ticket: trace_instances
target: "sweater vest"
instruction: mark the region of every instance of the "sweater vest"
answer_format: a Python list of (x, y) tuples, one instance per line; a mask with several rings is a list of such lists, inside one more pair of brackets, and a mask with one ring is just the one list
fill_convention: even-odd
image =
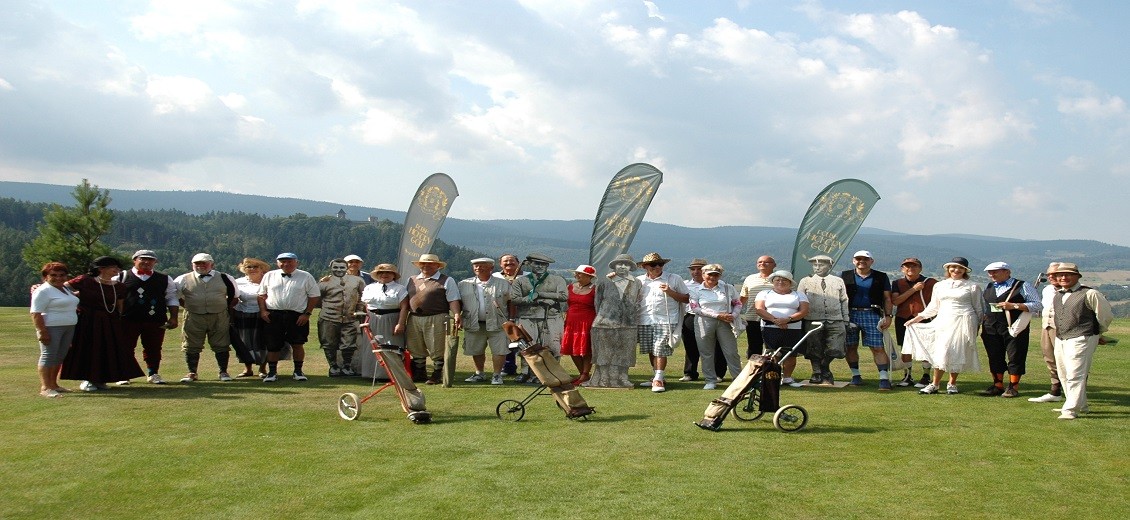
[(146, 280), (141, 279), (132, 271), (126, 271), (122, 283), (127, 290), (123, 312), (123, 317), (128, 320), (159, 323), (164, 324), (167, 320), (166, 292), (171, 281), (166, 274), (155, 272)]
[[(1024, 303), (1025, 299), (1022, 289), (1024, 281), (1015, 278), (1012, 288), (1001, 295), (997, 295), (992, 283), (987, 284), (982, 293), (984, 301), (990, 304), (1009, 302), (1010, 303)], [(984, 315), (983, 330), (998, 335), (1008, 335), (1009, 322), (1005, 316), (1010, 313), (1014, 320), (1023, 311), (1015, 310), (1007, 312), (989, 312)]]
[(928, 303), (932, 298), (932, 290), (937, 281), (931, 278), (922, 276), (917, 281), (912, 283), (904, 277), (893, 282), (893, 291), (903, 295), (911, 292), (911, 287), (916, 283), (920, 282), (924, 283), (924, 289), (920, 293), (912, 294), (901, 304), (896, 306), (895, 316), (900, 318), (909, 319), (915, 317), (925, 309), (924, 299)]
[(224, 312), (228, 306), (228, 291), (225, 282), (222, 278), (223, 274), (217, 272), (208, 283), (202, 283), (195, 274), (184, 277), (181, 292), (183, 296), (184, 306), (187, 312), (198, 314), (213, 314)]
[(1080, 286), (1077, 290), (1073, 291), (1067, 302), (1063, 302), (1063, 293), (1057, 292), (1053, 299), (1054, 318), (1057, 338), (1065, 340), (1082, 336), (1091, 336), (1101, 333), (1096, 313), (1086, 305), (1086, 291), (1092, 289), (1086, 286)]
[(407, 288), (410, 309), (413, 314), (420, 316), (429, 316), (448, 313), (450, 308), (447, 298), (445, 284), (448, 278), (447, 274), (441, 274), (437, 279), (429, 278), (422, 280), (416, 277), (410, 278)]

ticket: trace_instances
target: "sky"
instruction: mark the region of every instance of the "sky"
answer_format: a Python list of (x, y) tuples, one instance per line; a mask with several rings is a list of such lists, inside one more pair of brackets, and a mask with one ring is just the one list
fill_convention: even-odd
[(1130, 228), (1124, 215), (1130, 176), (1129, 2), (1035, 0), (985, 1), (571, 0), (462, 1), (70, 0), (48, 1), (0, 0), (0, 180), (73, 185), (85, 178), (107, 189), (211, 190), (301, 198), (405, 211), (421, 181), (435, 171), (449, 174), (460, 189), (449, 216), (464, 219), (593, 219), (610, 177), (629, 164), (646, 161), (665, 173), (646, 220), (695, 227), (734, 225), (797, 227), (812, 200), (827, 184), (842, 178), (862, 178), (882, 196), (864, 226), (917, 234), (963, 233), (1033, 239), (1091, 239), (1130, 247)]

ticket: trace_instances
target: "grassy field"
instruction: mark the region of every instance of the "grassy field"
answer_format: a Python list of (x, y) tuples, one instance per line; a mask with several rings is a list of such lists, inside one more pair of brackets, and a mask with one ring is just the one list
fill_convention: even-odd
[[(499, 400), (524, 398), (532, 387), (459, 383), (453, 388), (424, 387), (434, 424), (412, 425), (389, 393), (367, 402), (357, 422), (339, 419), (334, 405), (342, 392), (368, 393), (368, 381), (327, 378), (320, 350), (308, 354), (309, 383), (297, 383), (284, 376), (275, 386), (249, 380), (156, 386), (143, 383), (92, 394), (73, 393), (57, 400), (38, 397), (34, 365), (38, 354), (26, 309), (0, 308), (0, 394), (6, 411), (0, 418), (0, 518), (233, 518), (299, 517), (320, 518), (865, 518), (1121, 518), (1130, 507), (1130, 454), (1130, 320), (1119, 320), (1112, 331), (1120, 345), (1099, 347), (1089, 387), (1091, 412), (1074, 421), (1057, 421), (1054, 405), (976, 396), (990, 380), (986, 373), (961, 375), (962, 395), (919, 395), (912, 389), (876, 392), (874, 366), (863, 371), (871, 385), (860, 389), (783, 389), (782, 402), (802, 405), (811, 413), (808, 427), (796, 433), (780, 433), (767, 419), (749, 424), (729, 419), (720, 433), (703, 431), (691, 425), (721, 391), (703, 391), (700, 384), (670, 382), (664, 395), (642, 390), (584, 390), (584, 396), (598, 411), (589, 421), (567, 421), (548, 396), (534, 399), (521, 422), (501, 422), (493, 413)], [(1037, 346), (1032, 346), (1022, 397), (1042, 395), (1048, 385)], [(165, 377), (182, 376), (183, 362), (176, 333), (166, 342)], [(205, 379), (214, 379), (214, 361), (205, 355), (200, 368)], [(636, 382), (647, 377), (645, 357), (632, 372)], [(459, 382), (469, 373), (469, 360), (461, 361)], [(280, 372), (289, 377), (290, 366), (283, 362)]]

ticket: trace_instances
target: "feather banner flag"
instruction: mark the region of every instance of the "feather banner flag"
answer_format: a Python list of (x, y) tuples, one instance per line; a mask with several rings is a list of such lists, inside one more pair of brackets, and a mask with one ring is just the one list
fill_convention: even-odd
[(796, 271), (803, 268), (807, 274), (807, 260), (813, 256), (824, 255), (831, 257), (834, 266), (856, 234), (872, 208), (880, 198), (877, 192), (868, 184), (858, 179), (842, 179), (829, 185), (815, 198), (798, 229), (790, 268), (797, 279), (802, 275)]
[(590, 244), (589, 264), (594, 266), (602, 277), (610, 271), (607, 265), (616, 255), (627, 252), (650, 204), (662, 182), (662, 172), (653, 166), (645, 163), (634, 163), (620, 170), (612, 179), (607, 187), (597, 212)]
[(433, 244), (454, 200), (459, 195), (455, 183), (449, 176), (443, 173), (434, 173), (424, 180), (418, 189), (406, 214), (402, 233), (397, 266), (402, 276), (411, 276), (414, 271), (412, 262), (417, 261), (422, 254), (429, 253)]

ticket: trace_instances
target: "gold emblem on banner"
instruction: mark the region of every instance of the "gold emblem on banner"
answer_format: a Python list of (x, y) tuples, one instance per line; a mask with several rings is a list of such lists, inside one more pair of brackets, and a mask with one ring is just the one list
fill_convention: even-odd
[(450, 202), (448, 196), (442, 189), (437, 186), (428, 186), (420, 192), (417, 199), (418, 207), (425, 213), (432, 216), (433, 220), (439, 221), (446, 216), (448, 206)]

